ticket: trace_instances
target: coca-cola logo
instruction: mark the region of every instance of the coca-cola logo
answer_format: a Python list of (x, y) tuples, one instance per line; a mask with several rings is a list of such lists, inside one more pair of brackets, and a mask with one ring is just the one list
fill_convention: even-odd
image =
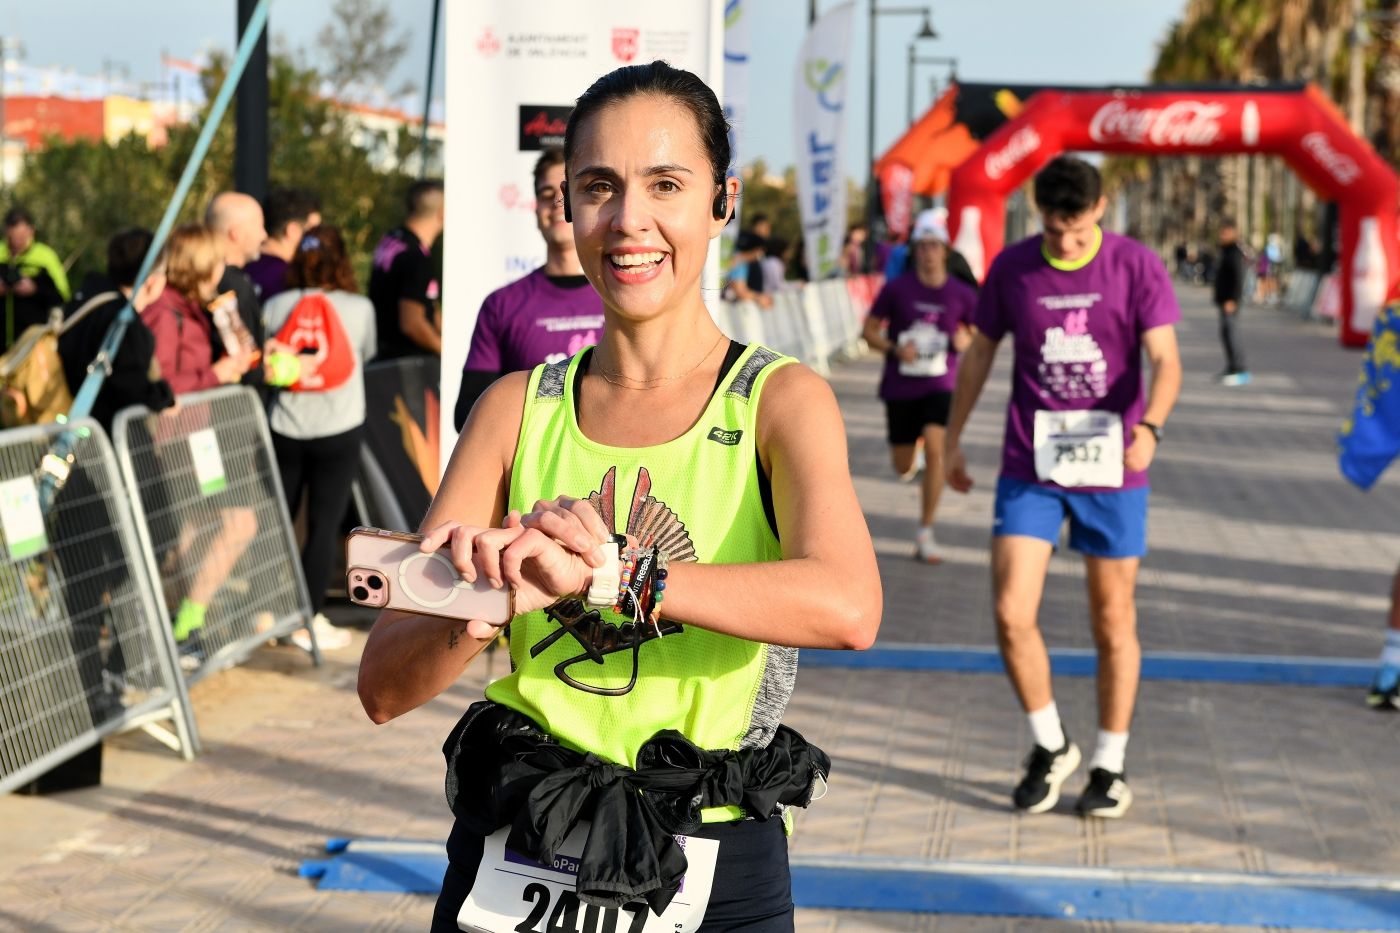
[(1314, 157), (1339, 184), (1349, 185), (1361, 177), (1361, 169), (1355, 160), (1335, 148), (1326, 134), (1320, 131), (1315, 131), (1304, 136), (1301, 142), (1304, 150)]
[(555, 148), (562, 147), (568, 119), (572, 109), (570, 106), (526, 104), (518, 107), (519, 122), (518, 147), (520, 151), (539, 151), (546, 148)]
[(985, 171), (989, 179), (997, 180), (1040, 148), (1042, 141), (1033, 126), (1026, 126), (1014, 133), (1006, 145), (1001, 149), (991, 153), (986, 157)]
[(902, 238), (909, 232), (911, 221), (913, 171), (906, 166), (896, 164), (887, 169), (883, 176), (881, 186), (884, 195), (887, 226), (891, 232)]
[(1226, 109), (1225, 105), (1191, 100), (1176, 101), (1165, 106), (1135, 109), (1125, 101), (1115, 100), (1102, 106), (1091, 119), (1089, 130), (1091, 138), (1100, 143), (1130, 142), (1164, 146), (1182, 146), (1201, 147), (1211, 145), (1221, 137), (1221, 119)]

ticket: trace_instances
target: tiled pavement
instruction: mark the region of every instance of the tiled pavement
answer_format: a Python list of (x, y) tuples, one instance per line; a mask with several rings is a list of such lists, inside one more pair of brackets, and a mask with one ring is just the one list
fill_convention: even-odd
[[(826, 749), (836, 762), (829, 796), (800, 818), (794, 853), (895, 855), (1028, 864), (1385, 875), (1400, 857), (1400, 718), (1368, 713), (1355, 690), (1150, 682), (1145, 685), (1128, 764), (1138, 803), (1122, 823), (1084, 823), (1066, 811), (1026, 819), (1008, 811), (1007, 792), (1029, 740), (1003, 677), (813, 670), (802, 674), (788, 721)], [(440, 838), (448, 828), (441, 793), (440, 739), (490, 672), (474, 669), (448, 694), (400, 721), (375, 728), (362, 716), (352, 691), (359, 639), (314, 672), (293, 649), (268, 649), (242, 668), (213, 677), (194, 689), (207, 754), (185, 765), (138, 733), (109, 742), (105, 786), (54, 798), (0, 798), (0, 930), (415, 930), (425, 928), (432, 904), (423, 897), (318, 892), (294, 871), (331, 836)], [(1144, 569), (1139, 606), (1146, 649), (1370, 657), (1378, 647), (1389, 577), (1400, 557), (1400, 480), (1391, 479), (1366, 496), (1347, 487), (1336, 474), (1332, 437), (1346, 410), (1359, 356), (1339, 349), (1324, 328), (1250, 308), (1245, 332), (1257, 380), (1246, 389), (1218, 389), (1208, 377), (1219, 367), (1212, 315), (1200, 291), (1188, 290), (1182, 337), (1188, 383), (1154, 473), (1152, 553)], [(968, 497), (948, 496), (939, 522), (949, 564), (927, 569), (910, 560), (916, 491), (888, 476), (881, 413), (872, 397), (876, 363), (864, 360), (834, 373), (852, 441), (852, 465), (880, 555), (887, 595), (882, 640), (990, 645), (986, 543), (1005, 375), (994, 378), (967, 438), (979, 487)], [(799, 930), (1147, 931), (1163, 926), (799, 911)], [(1073, 556), (1056, 557), (1042, 615), (1048, 638), (1056, 646), (1089, 646), (1081, 570)], [(1093, 683), (1066, 679), (1056, 687), (1072, 735), (1093, 742)]]

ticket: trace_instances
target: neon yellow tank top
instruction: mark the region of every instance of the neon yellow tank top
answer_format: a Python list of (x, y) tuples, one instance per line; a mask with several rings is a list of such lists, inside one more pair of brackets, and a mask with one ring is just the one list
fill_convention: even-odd
[[(758, 480), (755, 440), (758, 405), (763, 386), (773, 371), (793, 360), (760, 346), (748, 346), (732, 366), (694, 427), (668, 443), (642, 448), (615, 448), (591, 442), (578, 428), (574, 396), (575, 375), (584, 351), (567, 361), (535, 368), (529, 381), (509, 495), (508, 507), (528, 512), (536, 501), (564, 495), (590, 499), (611, 529), (653, 542), (675, 562), (750, 563), (781, 560), (781, 548), (765, 516)], [(590, 633), (571, 634), (539, 611), (514, 619), (509, 638), (514, 671), (489, 686), (486, 697), (531, 717), (565, 746), (635, 768), (638, 748), (660, 730), (677, 730), (702, 749), (766, 747), (780, 722), (796, 680), (797, 652), (665, 620), (663, 602), (662, 638), (651, 630), (636, 649), (625, 643), (593, 660), (584, 641)], [(602, 609), (602, 624), (623, 625), (627, 618)], [(742, 617), (746, 607), (735, 604), (731, 610)]]

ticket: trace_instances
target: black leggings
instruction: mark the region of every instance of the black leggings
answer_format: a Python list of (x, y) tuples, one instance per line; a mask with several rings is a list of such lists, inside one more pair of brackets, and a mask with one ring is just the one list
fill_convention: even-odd
[[(705, 825), (695, 836), (720, 841), (720, 845), (711, 896), (700, 933), (791, 933), (795, 927), (786, 836), (782, 820), (776, 817), (765, 822), (751, 821)], [(456, 917), (474, 883), (484, 841), (479, 837), (465, 837), (454, 830), (452, 847), (457, 859), (448, 865), (432, 922), (431, 933), (457, 933)]]
[(325, 604), (328, 580), (335, 557), (343, 520), (349, 505), (352, 482), (356, 474), (364, 430), (362, 426), (341, 434), (308, 440), (292, 439), (273, 432), (272, 439), (290, 515), (294, 521), (304, 492), (307, 496), (307, 532), (302, 554), (302, 565), (314, 613), (320, 613)]

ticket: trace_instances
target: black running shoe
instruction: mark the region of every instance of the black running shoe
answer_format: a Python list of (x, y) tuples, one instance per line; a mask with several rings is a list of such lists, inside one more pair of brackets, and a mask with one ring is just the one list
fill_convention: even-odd
[(1076, 804), (1076, 810), (1081, 816), (1113, 819), (1122, 817), (1133, 803), (1133, 795), (1126, 782), (1124, 773), (1111, 772), (1102, 768), (1092, 768), (1089, 782)]
[(1026, 774), (1013, 792), (1013, 800), (1016, 807), (1029, 813), (1041, 813), (1052, 809), (1059, 800), (1061, 784), (1076, 770), (1081, 760), (1081, 753), (1077, 746), (1066, 738), (1065, 746), (1056, 752), (1036, 745), (1025, 761)]

